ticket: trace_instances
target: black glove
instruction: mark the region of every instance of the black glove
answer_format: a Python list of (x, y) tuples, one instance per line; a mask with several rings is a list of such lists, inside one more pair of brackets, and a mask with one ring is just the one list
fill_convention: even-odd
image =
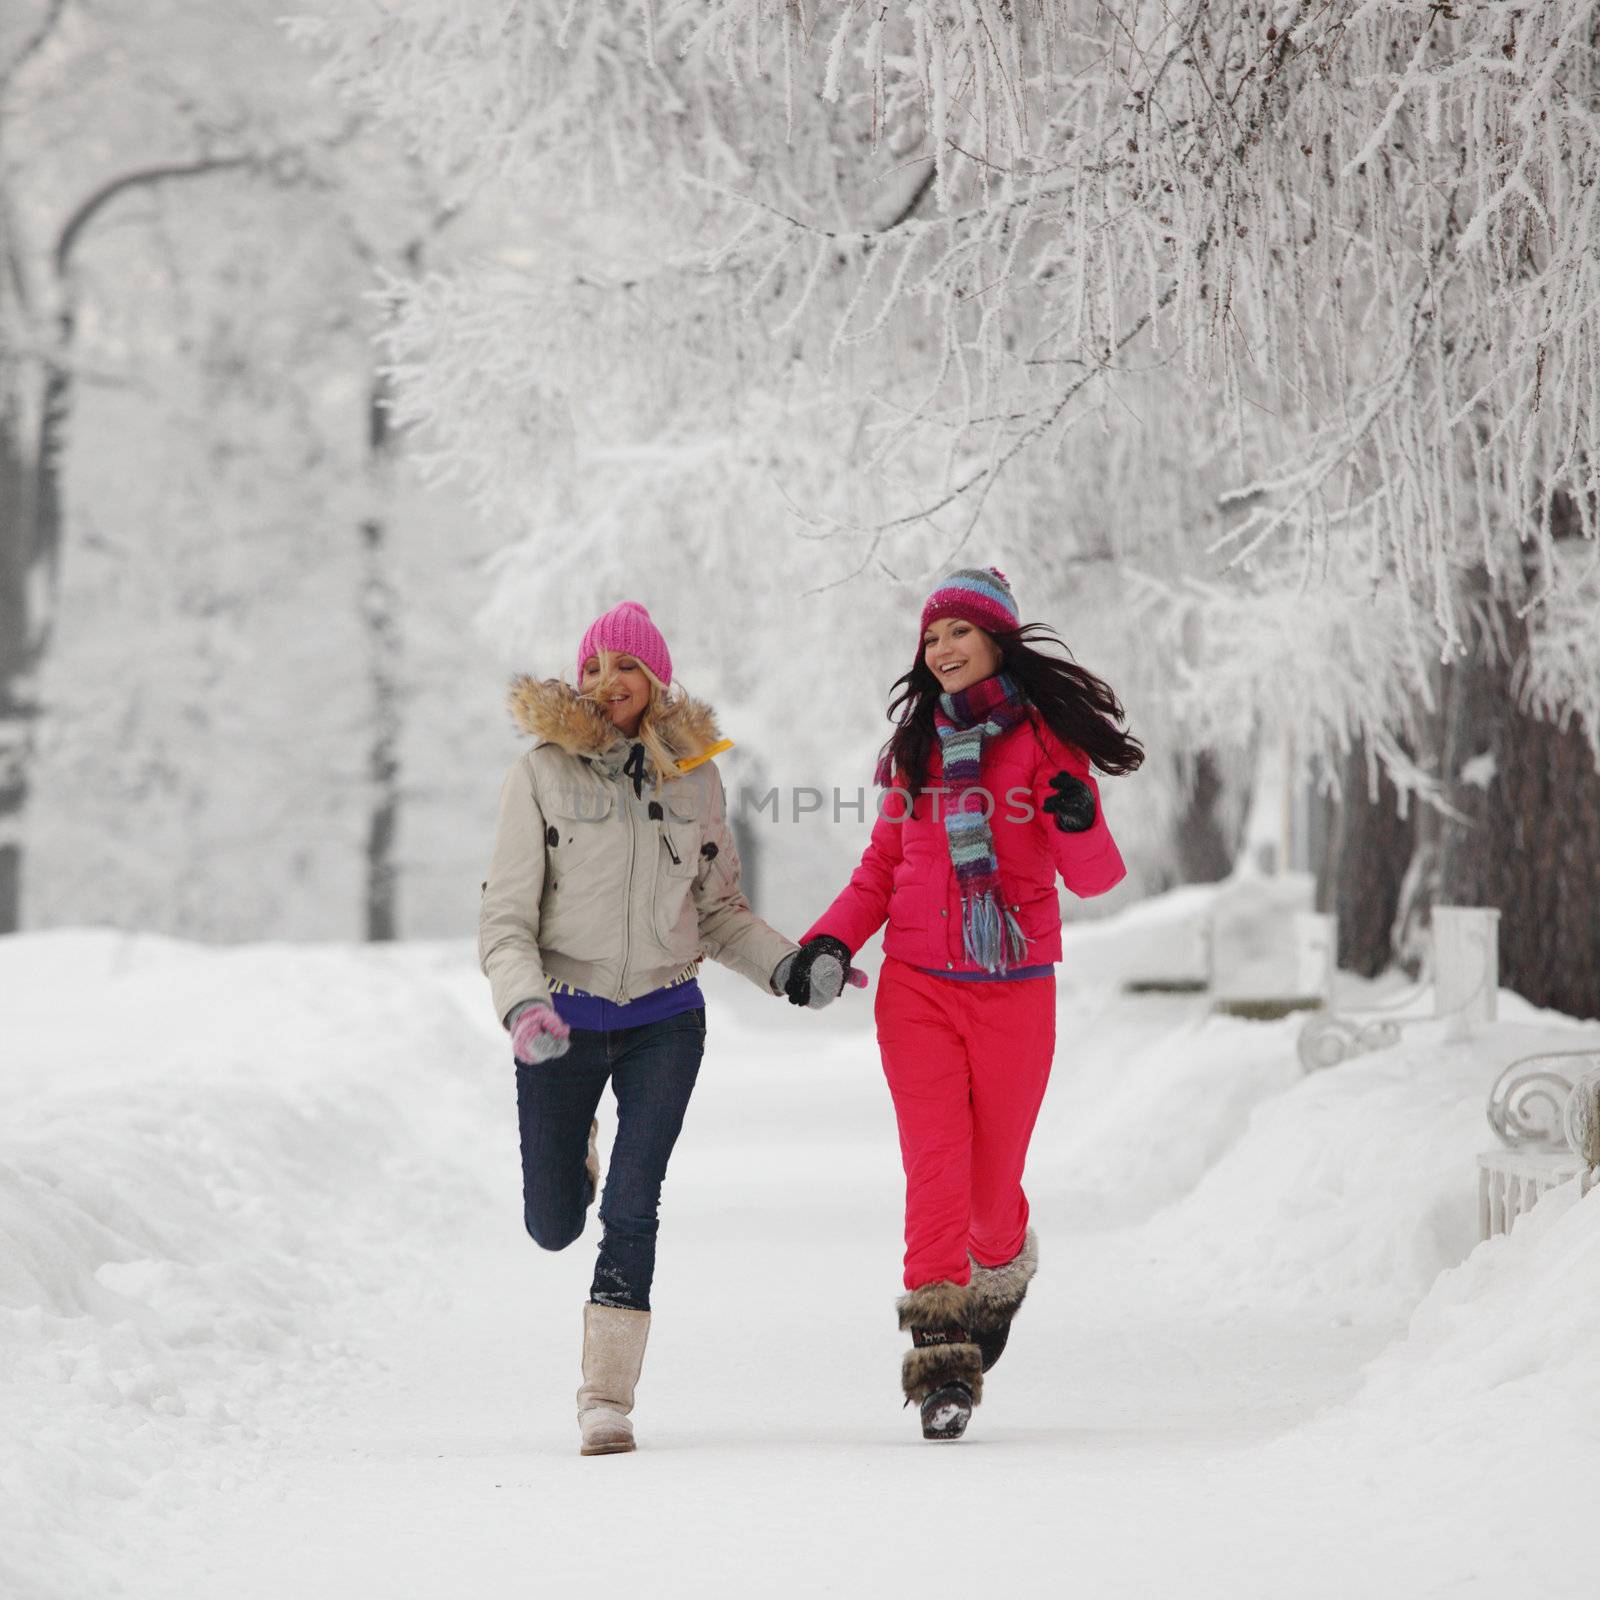
[(1068, 833), (1077, 833), (1089, 830), (1096, 820), (1096, 806), (1093, 792), (1087, 784), (1074, 775), (1063, 770), (1056, 773), (1050, 780), (1053, 793), (1042, 802), (1042, 809), (1054, 816), (1056, 829)]
[(791, 956), (784, 959), (773, 976), (792, 1005), (818, 1009), (837, 998), (848, 979), (852, 953), (842, 941), (830, 935), (818, 935), (805, 943)]

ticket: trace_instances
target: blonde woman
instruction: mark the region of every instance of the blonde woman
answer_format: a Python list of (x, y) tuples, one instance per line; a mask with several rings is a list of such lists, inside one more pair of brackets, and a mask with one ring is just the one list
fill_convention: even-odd
[(649, 1329), (661, 1189), (701, 1062), (707, 1022), (695, 972), (707, 954), (771, 993), (817, 1009), (838, 995), (849, 973), (834, 956), (799, 950), (754, 914), (745, 898), (715, 755), (726, 749), (709, 707), (673, 689), (669, 648), (643, 606), (626, 601), (590, 624), (577, 653), (578, 686), (523, 678), (512, 685), (511, 706), (518, 725), (538, 742), (514, 765), (503, 787), (498, 829), (480, 917), (480, 960), (515, 1054), (526, 1229), (544, 1249), (561, 1250), (579, 1238), (599, 1186), (595, 1112), (608, 1081), (616, 1097), (618, 1122), (599, 1212), (603, 1231), (584, 1326), (579, 1414), (583, 1455), (633, 1450), (631, 1413)]

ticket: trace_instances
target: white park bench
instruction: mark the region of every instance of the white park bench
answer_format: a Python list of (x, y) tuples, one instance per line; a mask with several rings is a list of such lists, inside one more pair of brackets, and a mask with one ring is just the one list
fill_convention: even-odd
[[(1504, 1234), (1551, 1189), (1576, 1180), (1585, 1192), (1596, 1181), (1600, 1158), (1600, 1047), (1531, 1054), (1510, 1062), (1497, 1077), (1488, 1097), (1487, 1117), (1498, 1144), (1477, 1157), (1480, 1238)], [(1447, 1036), (1466, 1037), (1475, 1025), (1492, 1024), (1498, 1016), (1498, 912), (1492, 908), (1436, 907), (1433, 912), (1433, 955), (1429, 980), (1380, 1007), (1320, 1011), (1305, 1022), (1296, 1041), (1301, 1064), (1308, 1073), (1327, 1069), (1353, 1057), (1396, 1044), (1407, 1026), (1446, 1020)]]
[(1475, 1025), (1495, 1022), (1498, 1014), (1498, 909), (1438, 906), (1433, 909), (1431, 971), (1426, 981), (1376, 1007), (1325, 1009), (1308, 1018), (1298, 1034), (1297, 1051), (1303, 1069), (1309, 1073), (1327, 1069), (1353, 1057), (1397, 1044), (1404, 1028), (1426, 1022), (1448, 1021), (1447, 1036), (1465, 1037)]
[(1577, 1180), (1583, 1193), (1593, 1185), (1600, 1162), (1600, 1047), (1541, 1053), (1514, 1060), (1499, 1074), (1490, 1093), (1486, 1117), (1500, 1144), (1478, 1156), (1480, 1239), (1508, 1233), (1549, 1189)]

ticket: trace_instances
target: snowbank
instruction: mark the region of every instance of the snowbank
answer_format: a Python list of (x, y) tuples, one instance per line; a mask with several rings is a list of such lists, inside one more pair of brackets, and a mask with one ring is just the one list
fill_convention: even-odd
[[(1443, 1271), (1461, 1262), (1477, 1242), (1475, 1155), (1492, 1141), (1483, 1114), (1490, 1086), (1501, 1069), (1517, 1056), (1594, 1039), (1594, 1032), (1562, 1020), (1499, 1023), (1462, 1042), (1448, 1041), (1440, 1024), (1425, 1023), (1408, 1032), (1401, 1044), (1294, 1083), (1253, 1108), (1243, 1134), (1183, 1199), (1149, 1223), (1139, 1243), (1163, 1269), (1198, 1292), (1246, 1303), (1269, 1299), (1315, 1302), (1335, 1313), (1365, 1317), (1404, 1316)], [(1218, 1077), (1239, 1076), (1249, 1068), (1232, 1063)], [(1521, 1004), (1507, 994), (1504, 1010)]]
[[(467, 1137), (451, 1152), (450, 1126), (471, 1127), (460, 1084), (494, 1046), (454, 998), (447, 974), (465, 965), (458, 953), (264, 948), (217, 950), (105, 933), (58, 933), (0, 940), (4, 1057), (0, 1070), (0, 1439), (0, 1594), (81, 1597), (87, 1581), (63, 1570), (64, 1551), (88, 1562), (116, 1540), (114, 1506), (137, 1495), (154, 1504), (188, 1494), (219, 1438), (235, 1442), (241, 1470), (259, 1431), (259, 1410), (287, 1391), (330, 1393), (357, 1375), (337, 1334), (353, 1301), (392, 1316), (420, 1289), (418, 1264), (474, 1196)], [(111, 1593), (130, 1576), (107, 1566), (94, 1572), (94, 1593)], [(407, 1102), (444, 1136), (421, 1141)]]
[(1550, 1193), (1510, 1234), (1481, 1243), (1465, 1263), (1443, 1273), (1412, 1316), (1406, 1339), (1375, 1363), (1351, 1410), (1361, 1418), (1383, 1417), (1387, 1428), (1404, 1416), (1404, 1432), (1417, 1445), (1469, 1431), (1504, 1441), (1517, 1432), (1536, 1432), (1555, 1449), (1564, 1440), (1582, 1439), (1591, 1451), (1600, 1443), (1600, 1367), (1592, 1357), (1600, 1344), (1600, 1190), (1581, 1197), (1575, 1180)]
[(1030, 1160), (1030, 1185), (1040, 1199), (1053, 1198), (1079, 1227), (1138, 1222), (1188, 1193), (1243, 1135), (1257, 1106), (1297, 1087), (1303, 1076), (1294, 1055), (1294, 1021), (1253, 1024), (1207, 1014), (1205, 998), (1096, 996), (1068, 991), (1062, 995), (1055, 1072)]
[[(1509, 1237), (1477, 1242), (1475, 1156), (1493, 1142), (1483, 1114), (1492, 1079), (1517, 1056), (1599, 1043), (1594, 1026), (1538, 1010), (1502, 990), (1499, 1022), (1457, 1042), (1432, 1021), (1406, 1027), (1401, 1044), (1306, 1078), (1294, 1058), (1299, 1019), (1257, 1024), (1207, 1015), (1204, 999), (1127, 999), (1110, 987), (1139, 955), (1130, 919), (1077, 931), (1062, 1000), (1063, 1048), (1035, 1155), (1035, 1185), (1055, 1222), (1124, 1222), (1105, 1248), (1143, 1271), (1137, 1294), (1191, 1304), (1193, 1331), (1291, 1315), (1307, 1332), (1362, 1326), (1394, 1330), (1349, 1397), (1274, 1442), (1219, 1462), (1206, 1487), (1222, 1520), (1243, 1507), (1283, 1502), (1275, 1540), (1240, 1539), (1230, 1555), (1229, 1593), (1272, 1594), (1291, 1584), (1306, 1595), (1588, 1593), (1581, 1539), (1600, 1434), (1600, 1379), (1591, 1356), (1600, 1333), (1600, 1193), (1580, 1199), (1575, 1182), (1545, 1198)], [(1194, 906), (1148, 909), (1153, 927), (1171, 932)], [(1286, 1565), (1285, 1543), (1304, 1559)]]
[[(1500, 1021), (1456, 1042), (1431, 1019), (1407, 1024), (1399, 1044), (1307, 1077), (1294, 1049), (1304, 1016), (1260, 1023), (1212, 1014), (1206, 996), (1121, 994), (1120, 979), (1207, 912), (1214, 888), (1179, 890), (1096, 925), (1069, 930), (1064, 962), (1056, 1072), (1030, 1169), (1034, 1188), (1056, 1214), (1078, 1225), (1127, 1225), (1129, 1245), (1175, 1288), (1195, 1298), (1245, 1304), (1316, 1305), (1345, 1318), (1402, 1320), (1443, 1271), (1462, 1262), (1477, 1242), (1475, 1161), (1492, 1138), (1483, 1119), (1490, 1084), (1505, 1065), (1520, 1055), (1600, 1041), (1594, 1026), (1535, 1009), (1507, 990), (1500, 995)], [(1346, 981), (1351, 1002), (1370, 1005), (1378, 992)], [(1395, 1014), (1426, 1012), (1426, 997)]]
[(1206, 926), (1221, 885), (1188, 885), (1145, 899), (1100, 921), (1071, 922), (1063, 928), (1062, 972), (1066, 981), (1079, 988), (1115, 986), (1128, 982), (1170, 981), (1181, 982), (1205, 981), (1206, 973)]
[[(1323, 1537), (1301, 1594), (1342, 1599), (1358, 1592), (1419, 1596), (1588, 1596), (1595, 1588), (1586, 1532), (1593, 1524), (1592, 1485), (1600, 1438), (1600, 1374), (1592, 1357), (1600, 1330), (1600, 1192), (1579, 1200), (1576, 1181), (1546, 1196), (1509, 1236), (1479, 1244), (1466, 1262), (1445, 1272), (1411, 1317), (1408, 1334), (1372, 1363), (1354, 1397), (1232, 1466), (1222, 1492), (1244, 1497), (1269, 1482), (1324, 1485), (1338, 1537)], [(1240, 1592), (1252, 1590), (1247, 1561)]]

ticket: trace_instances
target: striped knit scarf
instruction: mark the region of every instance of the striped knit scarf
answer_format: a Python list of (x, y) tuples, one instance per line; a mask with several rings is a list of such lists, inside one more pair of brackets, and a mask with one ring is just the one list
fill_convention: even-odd
[(1026, 954), (1026, 941), (1013, 914), (1004, 905), (989, 818), (997, 802), (982, 790), (981, 763), (985, 741), (996, 738), (1026, 717), (1025, 704), (1015, 682), (1001, 672), (958, 693), (940, 695), (934, 723), (942, 746), (946, 839), (961, 892), (964, 948), (967, 957), (989, 973), (1004, 972)]

